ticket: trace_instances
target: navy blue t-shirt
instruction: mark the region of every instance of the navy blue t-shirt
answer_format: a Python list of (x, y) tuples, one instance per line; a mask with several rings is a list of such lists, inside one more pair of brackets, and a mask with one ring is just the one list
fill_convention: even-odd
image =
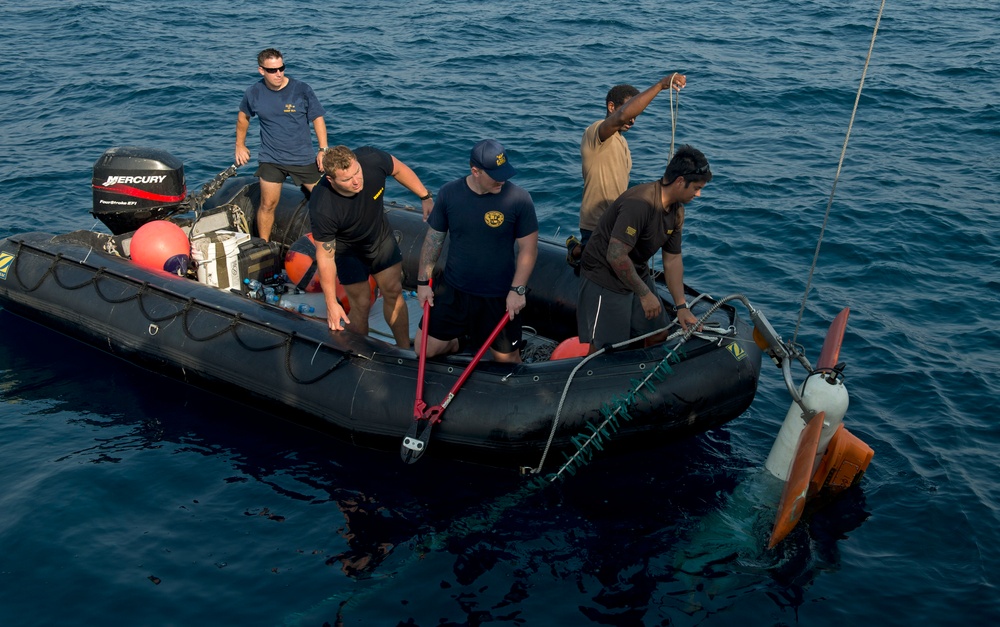
[(259, 116), (261, 145), (258, 157), (259, 162), (287, 165), (304, 165), (312, 163), (316, 157), (311, 138), (310, 123), (315, 119), (325, 115), (325, 111), (312, 89), (304, 82), (289, 78), (286, 87), (276, 91), (268, 88), (262, 79), (247, 88), (239, 110), (249, 117)]
[(527, 191), (508, 181), (498, 194), (475, 195), (463, 177), (445, 184), (439, 191), (433, 210), (428, 219), (428, 225), (438, 231), (447, 231), (450, 241), (443, 279), (456, 289), (478, 296), (489, 297), (505, 296), (509, 290), (515, 271), (514, 242), (539, 230), (533, 200)]

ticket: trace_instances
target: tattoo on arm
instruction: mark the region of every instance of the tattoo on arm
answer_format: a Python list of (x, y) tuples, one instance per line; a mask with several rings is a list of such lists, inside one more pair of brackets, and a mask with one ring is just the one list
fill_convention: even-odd
[(427, 278), (430, 278), (434, 267), (441, 253), (446, 235), (446, 232), (437, 231), (433, 229), (429, 229), (426, 236), (421, 250), (420, 263), (420, 268), (426, 269), (427, 274)]
[(321, 242), (322, 247), (325, 252), (329, 254), (334, 254), (336, 249), (336, 240), (326, 242)]
[(615, 238), (610, 239), (607, 257), (610, 264), (617, 277), (634, 293), (640, 297), (645, 296), (649, 291), (648, 286), (641, 280), (636, 271), (634, 265), (628, 255), (631, 249), (623, 243)]

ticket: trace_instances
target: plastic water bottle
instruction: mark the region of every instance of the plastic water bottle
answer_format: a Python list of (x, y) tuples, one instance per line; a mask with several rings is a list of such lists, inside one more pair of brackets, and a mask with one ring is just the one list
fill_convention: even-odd
[(274, 293), (266, 294), (265, 297), (266, 302), (273, 304), (279, 304), (281, 299), (281, 295)]
[(311, 315), (315, 312), (315, 308), (313, 306), (303, 303), (299, 304), (297, 309), (299, 313), (307, 315)]
[(261, 284), (258, 280), (248, 278), (244, 280), (244, 285), (246, 285), (248, 294), (249, 297), (258, 300), (263, 300), (261, 289)]

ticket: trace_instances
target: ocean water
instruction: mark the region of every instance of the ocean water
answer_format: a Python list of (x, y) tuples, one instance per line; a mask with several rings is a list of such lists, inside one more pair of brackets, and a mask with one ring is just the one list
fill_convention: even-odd
[(1000, 243), (997, 236), (1000, 165), (1000, 17), (994, 0), (887, 2), (852, 126), (852, 113), (881, 4), (872, 0), (651, 2), (426, 0), (307, 4), (281, 0), (250, 6), (216, 1), (42, 1), (0, 4), (5, 79), (0, 84), (0, 234), (91, 228), (90, 167), (105, 149), (119, 145), (162, 147), (184, 161), (190, 190), (232, 164), (236, 110), (243, 90), (256, 79), (255, 54), (265, 46), (282, 49), (289, 75), (310, 83), (326, 107), (331, 142), (383, 147), (411, 166), (432, 190), (464, 172), (470, 145), (487, 136), (501, 140), (537, 204), (543, 235), (575, 233), (580, 190), (579, 137), (602, 113), (604, 92), (623, 81), (643, 89), (674, 69), (687, 74), (673, 130), (668, 96), (659, 96), (628, 133), (636, 184), (661, 174), (672, 140), (700, 147), (712, 162), (715, 179), (689, 208), (685, 248), (686, 282), (717, 297), (742, 292), (815, 360), (829, 321), (845, 305), (852, 312), (841, 356), (852, 398), (845, 424), (876, 451), (862, 484), (813, 512), (779, 548), (765, 550), (767, 505), (755, 480), (790, 401), (777, 370), (766, 366), (755, 404), (733, 423), (688, 442), (641, 454), (596, 459), (576, 477), (531, 498), (518, 498), (516, 473), (431, 459), (404, 466), (395, 454), (363, 450), (140, 370), (0, 310), (0, 619), (4, 624), (293, 625), (689, 625), (987, 624), (1000, 618), (999, 384)]

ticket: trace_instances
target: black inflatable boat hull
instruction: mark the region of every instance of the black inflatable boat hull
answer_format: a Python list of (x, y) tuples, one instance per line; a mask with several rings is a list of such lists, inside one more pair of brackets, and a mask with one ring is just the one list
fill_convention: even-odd
[[(103, 252), (112, 236), (85, 231), (57, 236), (40, 232), (15, 235), (0, 241), (0, 304), (9, 311), (153, 371), (265, 408), (286, 419), (325, 430), (363, 445), (396, 450), (412, 421), (418, 359), (412, 350), (401, 350), (376, 338), (330, 332), (325, 322), (188, 279), (140, 268), (125, 257)], [(537, 465), (559, 412), (553, 450), (573, 448), (570, 439), (600, 419), (601, 408), (621, 397), (668, 355), (663, 346), (625, 351), (598, 356), (574, 374), (579, 358), (512, 365), (484, 361), (469, 378), (435, 429), (429, 453), (496, 465)], [(734, 335), (715, 341), (693, 339), (684, 346), (683, 359), (637, 403), (612, 439), (616, 452), (674, 440), (715, 428), (742, 414), (754, 400), (762, 355), (752, 339), (752, 329), (726, 305), (714, 315), (720, 325), (732, 327)], [(561, 339), (575, 334), (574, 310), (578, 280), (565, 262), (565, 250), (558, 243), (542, 241), (524, 321), (545, 336)], [(388, 210), (404, 256), (404, 283), (414, 289), (417, 259), (426, 227), (419, 214), (403, 207)], [(468, 362), (467, 355), (428, 361), (424, 397), (430, 406), (442, 400)], [(281, 206), (276, 233), (288, 243), (307, 228), (300, 200)], [(254, 184), (243, 180), (225, 186), (213, 203), (253, 204)], [(286, 190), (282, 198), (295, 198), (295, 190)], [(549, 456), (549, 466), (563, 457)], [(570, 379), (563, 405), (559, 402)]]

